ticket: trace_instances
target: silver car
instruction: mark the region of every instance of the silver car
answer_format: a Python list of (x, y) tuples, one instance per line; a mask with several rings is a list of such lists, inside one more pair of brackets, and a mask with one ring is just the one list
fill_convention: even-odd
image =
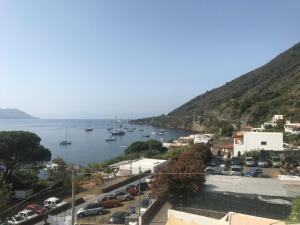
[(132, 194), (131, 196), (128, 192), (122, 191), (117, 191), (112, 194), (116, 197), (117, 200), (121, 202), (122, 201), (128, 201), (133, 199)]
[(253, 157), (246, 157), (245, 160), (245, 165), (248, 166), (252, 166), (250, 167), (255, 166), (256, 163)]
[(103, 214), (104, 210), (104, 209), (100, 203), (92, 203), (85, 206), (86, 207), (80, 208), (77, 212), (77, 216), (81, 218), (85, 216), (96, 215), (98, 214), (99, 215)]
[(242, 176), (243, 174), (243, 167), (235, 165), (233, 166), (232, 166), (230, 171), (229, 174), (229, 175), (236, 176)]
[(270, 165), (269, 161), (268, 160), (264, 160), (260, 159), (258, 162), (258, 166), (261, 167), (269, 167)]

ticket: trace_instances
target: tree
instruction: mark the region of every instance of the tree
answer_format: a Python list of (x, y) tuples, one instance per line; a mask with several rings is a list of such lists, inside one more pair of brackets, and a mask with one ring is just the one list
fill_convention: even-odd
[(166, 150), (162, 145), (162, 143), (156, 140), (147, 140), (149, 141), (141, 142), (143, 141), (139, 141), (132, 143), (125, 151), (124, 150), (125, 154), (130, 154), (130, 150), (131, 152), (132, 153), (138, 153), (145, 152), (151, 150), (156, 150), (160, 153), (162, 153), (166, 151)]
[(68, 187), (71, 186), (71, 172), (66, 162), (61, 158), (55, 158), (57, 159), (53, 159), (52, 162), (53, 164), (57, 164), (57, 166), (50, 170), (49, 171), (48, 176), (48, 180), (53, 183), (55, 183), (57, 182), (64, 186)]
[(35, 134), (30, 132), (22, 131), (4, 131), (0, 133), (0, 157), (7, 168), (4, 172), (4, 179), (7, 180), (12, 174), (14, 170), (18, 164), (31, 163), (42, 161), (49, 161), (51, 158), (51, 152), (40, 144), (41, 140), (42, 139)]
[(260, 155), (260, 151), (256, 150), (252, 150), (250, 151), (244, 152), (243, 156), (246, 157), (253, 157), (255, 161), (259, 160)]
[(205, 164), (209, 162), (211, 159), (212, 154), (211, 151), (210, 147), (206, 144), (202, 143), (196, 143), (198, 144), (191, 145), (189, 148), (189, 150), (194, 151), (196, 154), (198, 159), (203, 161)]
[(232, 136), (232, 135), (235, 130), (235, 129), (229, 121), (223, 121), (221, 125), (221, 135), (224, 136)]
[(11, 192), (11, 186), (6, 183), (3, 178), (3, 176), (0, 176), (0, 211), (2, 211), (7, 207), (6, 204), (7, 206), (7, 201), (9, 200)]
[(194, 151), (186, 151), (179, 155), (178, 160), (172, 160), (166, 168), (162, 169), (160, 174), (156, 176), (156, 179), (154, 183), (154, 189), (159, 197), (165, 198), (174, 203), (180, 203), (187, 202), (191, 199), (192, 195), (202, 190), (205, 179), (203, 171), (204, 167), (204, 164), (202, 160), (198, 159), (198, 154)]
[(124, 151), (126, 154), (130, 154), (130, 150), (133, 153), (139, 153), (143, 151), (148, 150), (149, 148), (148, 144), (145, 144), (147, 143), (140, 141), (138, 141), (133, 143)]

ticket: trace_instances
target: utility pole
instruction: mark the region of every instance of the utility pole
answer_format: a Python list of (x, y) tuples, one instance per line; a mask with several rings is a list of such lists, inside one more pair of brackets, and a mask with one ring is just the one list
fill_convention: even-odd
[(72, 198), (71, 207), (72, 205), (71, 217), (72, 221), (71, 219), (71, 225), (74, 225), (75, 223), (75, 179), (74, 168), (72, 165), (72, 176), (71, 174), (72, 180)]
[(139, 188), (138, 203), (138, 214), (140, 218), (140, 203), (141, 203), (140, 199), (141, 189), (140, 188), (141, 184), (140, 186), (141, 182), (140, 180), (141, 174), (141, 167), (139, 167)]

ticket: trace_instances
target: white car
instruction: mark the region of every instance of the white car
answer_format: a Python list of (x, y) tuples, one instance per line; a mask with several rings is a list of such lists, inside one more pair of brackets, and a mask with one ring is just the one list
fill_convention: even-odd
[(11, 225), (16, 225), (21, 223), (25, 221), (26, 219), (18, 215), (14, 215), (16, 216), (11, 216), (13, 217), (8, 218), (7, 223)]
[(48, 209), (52, 209), (60, 207), (66, 204), (66, 202), (64, 202), (64, 201), (60, 199), (55, 197), (53, 197), (46, 199), (44, 202), (44, 207)]
[(18, 215), (26, 219), (27, 220), (37, 216), (37, 214), (32, 210), (24, 209), (24, 210), (18, 213)]
[(154, 182), (154, 177), (155, 176), (152, 175), (148, 176), (145, 180), (145, 182), (149, 184), (153, 182)]

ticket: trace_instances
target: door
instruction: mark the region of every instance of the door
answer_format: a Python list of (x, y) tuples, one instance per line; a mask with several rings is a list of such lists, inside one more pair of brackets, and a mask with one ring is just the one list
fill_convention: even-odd
[(89, 215), (93, 215), (93, 207), (94, 206), (91, 205), (87, 206), (87, 210), (86, 214)]
[(123, 201), (124, 199), (124, 193), (120, 192), (119, 191), (116, 195), (116, 199), (120, 201)]

